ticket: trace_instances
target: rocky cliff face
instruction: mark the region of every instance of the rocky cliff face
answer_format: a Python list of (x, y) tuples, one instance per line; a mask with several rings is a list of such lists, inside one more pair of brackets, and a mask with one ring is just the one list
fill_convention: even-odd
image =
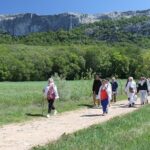
[(60, 29), (68, 30), (78, 26), (82, 24), (91, 23), (96, 22), (94, 21), (99, 21), (103, 19), (118, 19), (122, 17), (129, 18), (133, 16), (150, 16), (150, 10), (145, 10), (143, 11), (137, 11), (119, 12), (115, 12), (104, 14), (98, 14), (92, 15), (84, 14), (70, 13), (66, 13), (55, 15), (42, 15), (42, 16), (34, 14), (29, 13), (25, 14), (11, 15), (0, 15), (0, 29), (1, 31), (9, 33), (9, 34), (17, 36), (22, 35), (26, 35), (30, 33), (37, 32), (41, 32), (48, 31), (53, 30), (51, 31), (56, 31)]

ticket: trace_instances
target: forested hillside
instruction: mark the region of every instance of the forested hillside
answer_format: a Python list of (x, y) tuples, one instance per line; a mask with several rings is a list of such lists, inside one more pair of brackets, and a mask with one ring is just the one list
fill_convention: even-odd
[(0, 80), (3, 81), (7, 80), (14, 81), (39, 80), (46, 80), (49, 76), (55, 74), (53, 73), (58, 73), (62, 77), (68, 79), (73, 79), (90, 78), (93, 72), (101, 72), (103, 77), (109, 77), (115, 75), (121, 78), (127, 78), (127, 76), (131, 75), (135, 77), (138, 77), (143, 74), (148, 76), (150, 75), (149, 71), (150, 67), (150, 51), (148, 50), (142, 49), (132, 45), (131, 44), (110, 46), (105, 44), (106, 43), (102, 43), (98, 45), (86, 45), (78, 46), (74, 45), (70, 46), (37, 46), (15, 45), (8, 45), (4, 44), (0, 45)]
[(56, 73), (63, 78), (69, 79), (69, 80), (73, 79), (90, 78), (91, 75), (96, 72), (100, 72), (103, 77), (109, 77), (115, 75), (120, 78), (126, 78), (131, 75), (137, 78), (141, 75), (150, 76), (150, 50), (150, 31), (149, 22), (150, 18), (145, 16), (139, 17), (134, 17), (127, 19), (123, 18), (119, 20), (114, 20), (110, 19), (104, 20), (90, 24), (81, 26), (77, 28), (67, 31), (60, 30), (55, 32), (51, 31), (47, 32), (31, 34), (27, 36), (22, 36), (14, 37), (7, 34), (8, 33), (1, 32), (0, 39), (0, 80), (3, 81), (7, 80), (14, 81), (39, 80), (45, 80), (51, 75)]

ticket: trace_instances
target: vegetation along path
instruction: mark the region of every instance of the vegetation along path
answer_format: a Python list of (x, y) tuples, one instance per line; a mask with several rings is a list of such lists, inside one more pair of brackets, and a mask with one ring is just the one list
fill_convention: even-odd
[(140, 108), (140, 104), (139, 99), (137, 102), (134, 108), (128, 108), (128, 104), (127, 100), (125, 101), (120, 101), (114, 104), (112, 104), (109, 110), (109, 114), (105, 116), (102, 116), (102, 110), (98, 109), (94, 109), (86, 108), (74, 111), (72, 111), (56, 115), (57, 116), (52, 116), (49, 118), (42, 118), (32, 121), (30, 121), (23, 123), (14, 124), (6, 125), (0, 128), (0, 149), (5, 150), (26, 150), (38, 145), (44, 145), (52, 141), (54, 141), (58, 139), (61, 135), (75, 132), (76, 131), (81, 129), (86, 128), (94, 124), (98, 124), (106, 121), (116, 116), (124, 115)]

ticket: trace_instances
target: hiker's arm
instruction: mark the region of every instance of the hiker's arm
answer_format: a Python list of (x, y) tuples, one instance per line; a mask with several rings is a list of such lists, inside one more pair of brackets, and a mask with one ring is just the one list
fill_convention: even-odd
[(55, 99), (59, 99), (59, 96), (58, 91), (56, 86), (54, 87), (55, 95), (56, 95)]

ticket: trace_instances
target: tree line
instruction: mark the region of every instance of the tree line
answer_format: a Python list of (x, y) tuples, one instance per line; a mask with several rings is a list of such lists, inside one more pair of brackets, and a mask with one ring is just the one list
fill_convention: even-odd
[(119, 78), (126, 78), (131, 75), (137, 78), (143, 74), (150, 77), (150, 71), (149, 73), (150, 65), (150, 51), (148, 50), (142, 49), (132, 44), (124, 43), (117, 44), (111, 45), (104, 43), (100, 44), (86, 45), (54, 46), (32, 46), (13, 44), (15, 45), (0, 44), (0, 81), (30, 81), (45, 80), (56, 73), (62, 78), (69, 80), (80, 79), (87, 79), (91, 77), (95, 72), (101, 73), (102, 77), (108, 77), (115, 76)]

